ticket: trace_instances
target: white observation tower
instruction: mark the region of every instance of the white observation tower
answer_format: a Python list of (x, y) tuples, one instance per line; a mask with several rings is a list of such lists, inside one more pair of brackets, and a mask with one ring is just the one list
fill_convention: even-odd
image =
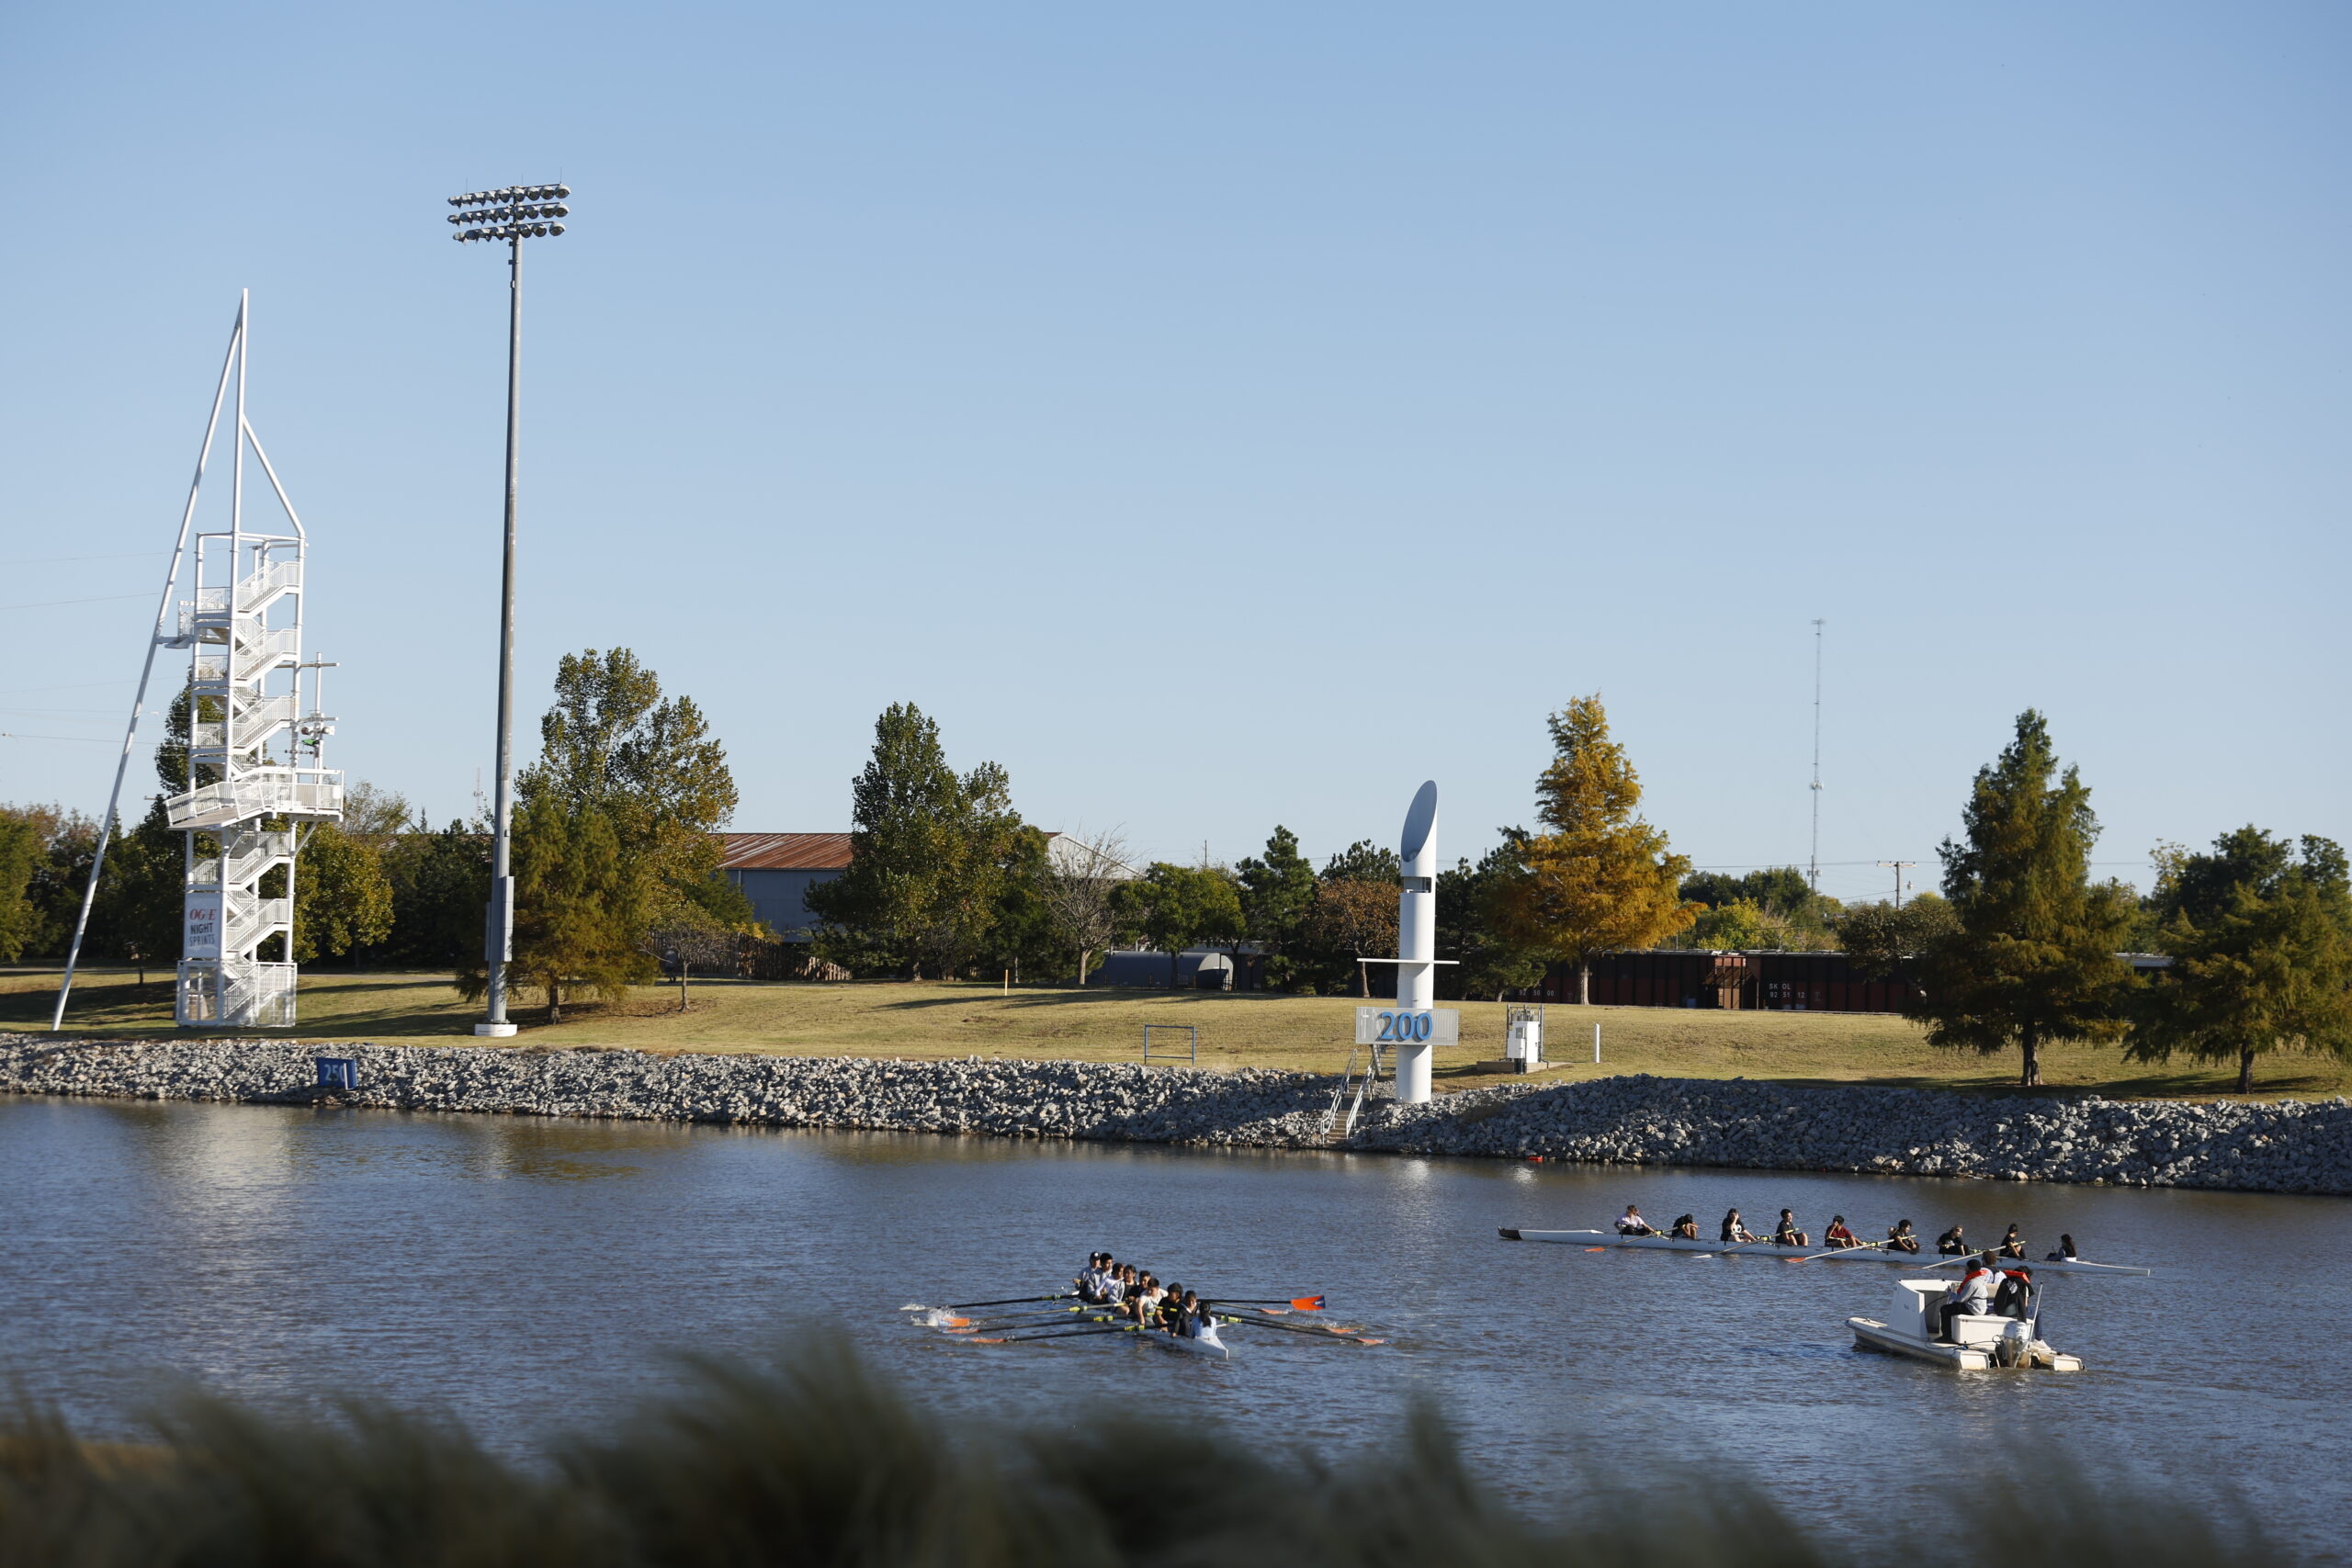
[[(334, 727), (318, 702), (324, 663), (301, 659), (306, 532), (245, 415), (248, 301), (243, 299), (180, 526), (102, 833), (111, 831), (157, 649), (188, 649), (187, 760), (182, 790), (164, 801), (170, 826), (186, 835), (183, 955), (177, 967), (175, 1014), (177, 1024), (220, 1029), (295, 1024), (294, 891), (301, 825), (341, 818), (342, 775), (323, 767), (323, 742)], [(207, 460), (233, 386), (234, 433), (227, 525), (209, 530), (194, 526)], [(283, 525), (252, 526), (244, 514), (245, 456), (249, 447), (281, 511)], [(86, 891), (56, 1010), (61, 1021), (92, 899)], [(106, 845), (102, 837), (90, 880), (95, 891)]]

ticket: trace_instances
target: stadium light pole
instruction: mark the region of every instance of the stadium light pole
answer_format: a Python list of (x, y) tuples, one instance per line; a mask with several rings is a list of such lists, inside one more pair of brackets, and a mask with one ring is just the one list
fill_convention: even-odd
[(570, 187), (556, 184), (513, 186), (451, 197), (448, 219), (458, 243), (505, 241), (510, 244), (510, 318), (503, 541), (491, 901), (485, 911), (485, 954), (488, 980), (486, 1020), (474, 1027), (476, 1035), (502, 1037), (514, 1035), (517, 1027), (507, 1020), (507, 966), (511, 959), (514, 905), (511, 863), (513, 704), (518, 468), (521, 259), (524, 239), (562, 235)]

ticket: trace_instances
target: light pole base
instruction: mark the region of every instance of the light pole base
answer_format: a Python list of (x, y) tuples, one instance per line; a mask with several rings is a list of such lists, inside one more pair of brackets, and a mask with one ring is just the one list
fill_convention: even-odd
[(519, 1026), (512, 1022), (483, 1022), (474, 1025), (473, 1032), (476, 1036), (503, 1038), (517, 1035)]

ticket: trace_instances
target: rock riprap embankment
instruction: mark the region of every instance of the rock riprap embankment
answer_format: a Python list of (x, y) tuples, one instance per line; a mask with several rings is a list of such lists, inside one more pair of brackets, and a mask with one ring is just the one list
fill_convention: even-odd
[(314, 1045), (230, 1041), (73, 1042), (0, 1036), (0, 1091), (34, 1094), (279, 1103), (309, 1097), (318, 1054), (356, 1057), (358, 1086), (334, 1102), (373, 1108), (1279, 1148), (1325, 1147), (1444, 1156), (1860, 1172), (2352, 1195), (2352, 1100), (2201, 1103), (1994, 1097), (1878, 1088), (1796, 1089), (1758, 1082), (1624, 1077), (1569, 1084), (1532, 1081), (1451, 1095), (1420, 1108), (1373, 1101), (1351, 1135), (1334, 1145), (1323, 1127), (1336, 1083), (1321, 1075), (1260, 1069), (1222, 1072), (1124, 1065), (997, 1060), (933, 1061), (470, 1047)]

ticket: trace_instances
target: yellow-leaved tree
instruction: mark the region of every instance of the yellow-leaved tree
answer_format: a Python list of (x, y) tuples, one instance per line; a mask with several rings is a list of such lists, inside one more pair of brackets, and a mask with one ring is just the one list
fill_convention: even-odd
[(1578, 1002), (1589, 1001), (1589, 958), (1601, 952), (1648, 947), (1690, 924), (1701, 907), (1684, 902), (1677, 888), (1692, 869), (1687, 858), (1669, 852), (1667, 836), (1639, 817), (1640, 781), (1623, 747), (1611, 740), (1600, 694), (1576, 698), (1547, 721), (1556, 754), (1537, 782), (1538, 817), (1545, 830), (1521, 840), (1517, 867), (1495, 885), (1489, 919), (1512, 946), (1579, 967)]

